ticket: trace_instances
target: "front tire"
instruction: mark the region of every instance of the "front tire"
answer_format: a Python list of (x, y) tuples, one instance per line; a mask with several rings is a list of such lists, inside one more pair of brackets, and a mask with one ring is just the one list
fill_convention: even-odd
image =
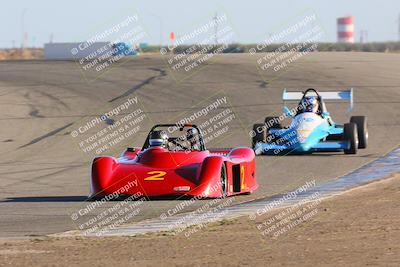
[(252, 147), (254, 150), (256, 143), (261, 142), (266, 142), (266, 132), (265, 125), (263, 124), (254, 124), (253, 127), (252, 145)]
[(348, 141), (350, 143), (350, 147), (348, 149), (344, 149), (344, 153), (347, 154), (356, 154), (358, 150), (359, 145), (358, 136), (357, 125), (354, 123), (348, 123), (344, 124), (344, 140)]
[(368, 132), (367, 121), (367, 117), (363, 116), (353, 116), (349, 119), (351, 123), (355, 123), (357, 126), (357, 130), (359, 143), (358, 148), (363, 149), (364, 149), (367, 147), (368, 143)]
[(280, 137), (275, 134), (270, 134), (269, 131), (271, 129), (283, 129), (282, 125), (281, 125), (279, 117), (267, 117), (265, 118), (266, 134), (266, 141), (267, 143), (271, 143), (276, 142), (278, 138)]

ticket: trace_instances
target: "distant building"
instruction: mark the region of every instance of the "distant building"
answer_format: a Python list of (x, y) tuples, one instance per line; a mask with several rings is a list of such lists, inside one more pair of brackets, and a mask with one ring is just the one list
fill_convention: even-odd
[(110, 53), (113, 48), (111, 42), (96, 42), (92, 43), (84, 42), (74, 43), (46, 43), (44, 46), (44, 59), (61, 60), (65, 60), (78, 59), (87, 57), (91, 57), (95, 58), (100, 57), (106, 53)]

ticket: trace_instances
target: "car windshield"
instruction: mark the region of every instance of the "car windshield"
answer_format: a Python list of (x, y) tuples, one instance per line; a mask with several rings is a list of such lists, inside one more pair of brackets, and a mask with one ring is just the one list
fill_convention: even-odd
[(152, 146), (150, 140), (153, 132), (159, 132), (165, 138), (163, 144), (159, 146), (161, 146), (171, 151), (200, 151), (205, 150), (203, 140), (201, 134), (199, 130), (196, 126), (186, 125), (177, 127), (176, 125), (155, 125), (149, 133), (149, 134), (143, 147), (144, 150)]

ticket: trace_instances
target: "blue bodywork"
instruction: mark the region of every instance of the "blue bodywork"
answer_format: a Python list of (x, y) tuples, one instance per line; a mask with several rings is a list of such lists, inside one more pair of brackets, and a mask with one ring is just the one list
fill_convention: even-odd
[[(351, 144), (348, 140), (344, 140), (344, 129), (343, 125), (339, 125), (334, 122), (327, 111), (323, 99), (341, 101), (346, 101), (350, 102), (349, 112), (353, 107), (353, 89), (347, 91), (323, 92), (317, 94), (320, 98), (320, 109), (318, 114), (310, 112), (302, 112), (295, 114), (285, 106), (283, 109), (286, 116), (293, 118), (291, 125), (286, 128), (268, 127), (266, 142), (257, 142), (254, 146), (254, 150), (257, 155), (263, 154), (302, 153), (324, 151), (339, 151), (349, 149)], [(297, 101), (310, 93), (317, 93), (314, 89), (309, 90), (304, 93), (300, 92), (289, 92), (285, 89), (283, 93), (283, 101)]]
[(132, 45), (122, 42), (117, 43), (113, 44), (114, 54), (112, 55), (117, 56), (117, 55), (124, 56), (129, 56), (138, 55), (138, 53), (132, 46)]
[(325, 121), (316, 127), (305, 140), (299, 140), (300, 138), (298, 134), (298, 128), (294, 127), (290, 127), (286, 129), (270, 129), (268, 132), (268, 136), (274, 136), (274, 140), (271, 140), (271, 142), (265, 143), (260, 142), (256, 144), (255, 149), (254, 148), (256, 154), (269, 154), (292, 153), (300, 153), (324, 151), (338, 151), (349, 148), (350, 144), (348, 141), (323, 141), (326, 137), (334, 135), (339, 137), (343, 135), (343, 127), (335, 124), (331, 124)]

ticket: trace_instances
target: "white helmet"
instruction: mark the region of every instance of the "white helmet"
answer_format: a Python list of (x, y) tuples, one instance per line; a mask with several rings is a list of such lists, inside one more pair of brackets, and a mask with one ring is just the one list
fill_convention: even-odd
[(166, 147), (168, 142), (168, 135), (164, 132), (166, 131), (153, 131), (150, 135), (149, 139), (149, 143), (150, 147)]

